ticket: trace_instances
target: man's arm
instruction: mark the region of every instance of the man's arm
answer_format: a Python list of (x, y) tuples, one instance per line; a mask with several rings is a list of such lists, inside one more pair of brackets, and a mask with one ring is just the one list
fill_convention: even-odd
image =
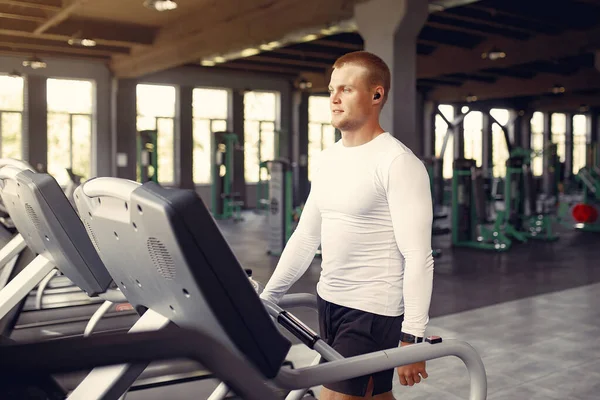
[(431, 193), (428, 174), (424, 165), (417, 157), (409, 153), (397, 156), (390, 165), (388, 173), (387, 188), (388, 201), (397, 245), (405, 261), (403, 293), (405, 310), (402, 332), (422, 338), (429, 320), (429, 309), (431, 300), (433, 281), (433, 268), (434, 264), (431, 246), (431, 242), (433, 215)]
[(314, 196), (311, 191), (304, 207), (296, 229), (291, 236), (286, 245), (275, 270), (260, 296), (261, 298), (277, 304), (281, 298), (289, 289), (307, 270), (314, 258), (319, 245), (321, 241), (321, 217), (320, 212), (315, 203)]

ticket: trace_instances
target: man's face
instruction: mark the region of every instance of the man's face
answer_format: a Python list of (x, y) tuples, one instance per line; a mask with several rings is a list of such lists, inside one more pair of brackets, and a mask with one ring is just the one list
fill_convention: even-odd
[(333, 70), (329, 86), (330, 96), (330, 104), (332, 117), (331, 122), (333, 126), (341, 131), (349, 131), (358, 129), (364, 124), (373, 111), (374, 106), (372, 102), (374, 94), (369, 88), (367, 77), (368, 75), (367, 71), (364, 67), (348, 64)]

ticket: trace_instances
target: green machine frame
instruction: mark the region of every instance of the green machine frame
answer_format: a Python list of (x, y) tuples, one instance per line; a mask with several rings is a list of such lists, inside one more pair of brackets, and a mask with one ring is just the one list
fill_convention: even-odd
[(234, 192), (233, 186), (235, 177), (234, 172), (235, 151), (238, 144), (238, 138), (235, 133), (227, 132), (215, 132), (213, 135), (213, 143), (211, 156), (212, 174), (211, 197), (211, 211), (215, 219), (228, 219), (232, 218), (237, 221), (241, 220), (241, 207), (243, 203), (239, 198), (239, 194)]
[(137, 132), (136, 140), (137, 154), (137, 180), (142, 183), (149, 181), (153, 181), (158, 183), (158, 170), (157, 137), (157, 130), (143, 130)]

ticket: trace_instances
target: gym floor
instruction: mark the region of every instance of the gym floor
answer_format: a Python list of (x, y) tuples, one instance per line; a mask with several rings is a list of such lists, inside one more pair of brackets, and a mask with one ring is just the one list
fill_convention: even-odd
[[(600, 288), (600, 248), (597, 235), (560, 228), (560, 240), (553, 242), (530, 242), (516, 245), (507, 253), (497, 253), (480, 250), (449, 248), (449, 237), (434, 237), (434, 247), (442, 249), (443, 255), (435, 261), (434, 290), (427, 333), (467, 341), (478, 350), (486, 367), (490, 400), (597, 399), (600, 392), (600, 344), (596, 339), (600, 334), (600, 310), (596, 309), (596, 294)], [(253, 212), (245, 212), (243, 222), (220, 221), (221, 230), (244, 267), (253, 269), (255, 279), (266, 283), (276, 267), (277, 259), (266, 254), (266, 218)], [(449, 357), (428, 362), (429, 379), (413, 387), (402, 387), (395, 376), (394, 391), (397, 399), (455, 400), (468, 398), (469, 381), (466, 369), (459, 359)], [(212, 391), (217, 383), (204, 381), (188, 383), (169, 388), (168, 393), (156, 388), (152, 393), (131, 392), (127, 400), (159, 398), (165, 393), (173, 400), (193, 392), (201, 396)], [(314, 293), (320, 270), (320, 259), (316, 258), (307, 272), (292, 288), (289, 293), (302, 292)], [(315, 353), (296, 344), (287, 358), (298, 367), (309, 365)], [(316, 313), (300, 309), (295, 314), (314, 329), (318, 329)], [(317, 395), (320, 388), (313, 388)]]

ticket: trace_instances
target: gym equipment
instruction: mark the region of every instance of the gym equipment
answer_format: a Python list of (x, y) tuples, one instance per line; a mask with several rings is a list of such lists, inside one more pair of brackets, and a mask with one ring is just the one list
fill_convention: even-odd
[[(38, 174), (28, 169), (24, 169), (14, 166), (5, 166), (0, 169), (0, 178), (2, 185), (0, 196), (23, 239), (31, 250), (38, 255), (0, 291), (0, 318), (4, 317), (13, 308), (39, 283), (56, 267), (71, 281), (81, 288), (90, 297), (99, 297), (112, 302), (125, 302), (124, 298), (119, 291), (110, 288), (111, 278), (94, 249), (81, 224), (77, 225), (79, 218), (55, 179), (47, 174)], [(65, 221), (71, 225), (63, 229), (55, 227), (56, 220)], [(65, 245), (56, 239), (60, 234), (69, 239)]]
[(576, 180), (582, 184), (583, 190), (582, 202), (574, 206), (572, 210), (572, 215), (576, 223), (575, 228), (583, 231), (600, 232), (600, 223), (598, 220), (598, 210), (600, 207), (600, 168), (592, 163), (595, 159), (588, 157), (589, 164), (579, 170), (576, 176)]
[(211, 199), (211, 207), (214, 218), (219, 219), (228, 219), (233, 218), (234, 222), (242, 220), (241, 215), (241, 208), (244, 203), (241, 198), (240, 193), (234, 191), (235, 174), (234, 165), (237, 159), (236, 154), (240, 151), (238, 143), (238, 138), (236, 134), (228, 132), (215, 132), (213, 137), (214, 143), (212, 147), (213, 151), (211, 155), (212, 172)]
[(157, 136), (158, 135), (157, 130), (143, 130), (138, 132), (136, 137), (137, 149), (137, 169), (138, 181), (143, 183), (144, 182), (151, 181), (158, 182), (158, 169)]
[(269, 172), (268, 191), (269, 196), (268, 211), (268, 223), (269, 227), (268, 246), (267, 254), (280, 256), (293, 231), (294, 217), (292, 202), (292, 172), (290, 163), (285, 160), (273, 160), (265, 162)]
[(132, 362), (145, 363), (162, 360), (191, 359), (203, 365), (213, 372), (215, 377), (224, 382), (243, 399), (252, 400), (276, 400), (281, 398), (265, 384), (262, 377), (252, 365), (213, 337), (201, 331), (183, 328), (149, 332), (122, 334), (84, 338), (70, 338), (38, 343), (0, 343), (0, 384), (3, 389), (3, 394), (11, 398), (30, 398), (32, 391), (47, 400), (64, 400), (68, 394), (56, 384), (51, 375), (88, 369), (94, 367), (109, 367), (113, 365)]
[[(76, 205), (98, 246), (100, 256), (116, 282), (135, 308), (146, 311), (131, 331), (156, 330), (171, 325), (203, 332), (220, 342), (230, 351), (248, 360), (264, 378), (279, 387), (294, 391), (304, 391), (308, 388), (375, 372), (422, 360), (454, 355), (465, 362), (471, 381), (471, 400), (486, 399), (487, 380), (483, 363), (475, 350), (465, 342), (432, 337), (422, 343), (338, 360), (334, 351), (296, 317), (276, 305), (261, 301), (208, 210), (195, 192), (177, 189), (165, 189), (150, 181), (144, 185), (118, 178), (94, 178), (76, 190)], [(95, 368), (69, 398), (76, 399), (116, 398), (123, 394), (147, 364), (142, 356), (129, 363), (108, 368)], [(271, 317), (295, 335), (304, 344), (317, 351), (328, 362), (304, 368), (292, 369), (282, 366), (291, 344), (272, 322)]]
[(453, 247), (468, 247), (487, 250), (506, 251), (511, 247), (512, 242), (501, 228), (504, 218), (503, 212), (499, 210), (496, 220), (491, 228), (485, 227), (489, 222), (483, 180), (483, 172), (481, 168), (477, 168), (475, 160), (458, 158), (454, 162), (453, 167), (452, 190), (452, 225), (451, 230)]
[[(436, 157), (430, 157), (423, 160), (429, 175), (430, 181), (430, 188), (432, 196), (433, 210), (433, 217), (432, 236), (439, 236), (447, 234), (450, 232), (450, 228), (436, 226), (436, 221), (446, 220), (447, 215), (444, 211), (444, 192), (443, 167), (443, 159)], [(432, 249), (433, 257), (436, 258), (442, 256), (442, 251), (439, 249)]]
[(524, 164), (522, 168), (523, 182), (524, 183), (522, 192), (524, 201), (522, 203), (522, 207), (520, 211), (521, 229), (527, 238), (544, 240), (549, 241), (557, 240), (558, 236), (554, 231), (553, 226), (560, 221), (560, 211), (555, 215), (542, 211), (538, 212), (538, 196), (532, 170), (530, 164)]

